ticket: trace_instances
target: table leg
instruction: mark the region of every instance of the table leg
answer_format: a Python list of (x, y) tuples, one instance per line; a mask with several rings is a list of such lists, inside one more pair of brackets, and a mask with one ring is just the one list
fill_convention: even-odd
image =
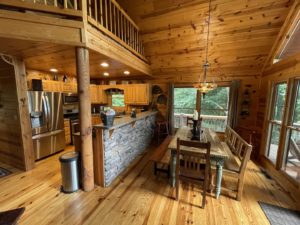
[(221, 191), (222, 174), (223, 165), (224, 161), (222, 160), (221, 160), (217, 162), (217, 168), (216, 183), (216, 198), (218, 199), (220, 195)]
[(173, 187), (175, 187), (176, 175), (176, 151), (171, 151), (170, 166), (170, 185)]

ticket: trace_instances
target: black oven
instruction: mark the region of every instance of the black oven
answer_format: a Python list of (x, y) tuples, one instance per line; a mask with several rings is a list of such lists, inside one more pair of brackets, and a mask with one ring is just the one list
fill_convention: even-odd
[(73, 93), (63, 93), (63, 101), (64, 105), (77, 104), (79, 103), (79, 98), (77, 94)]

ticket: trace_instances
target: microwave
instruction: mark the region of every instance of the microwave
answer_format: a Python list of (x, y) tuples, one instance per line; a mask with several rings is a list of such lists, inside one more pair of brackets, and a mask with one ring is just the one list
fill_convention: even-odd
[(66, 105), (75, 104), (79, 104), (79, 96), (77, 94), (73, 93), (63, 93), (63, 104)]

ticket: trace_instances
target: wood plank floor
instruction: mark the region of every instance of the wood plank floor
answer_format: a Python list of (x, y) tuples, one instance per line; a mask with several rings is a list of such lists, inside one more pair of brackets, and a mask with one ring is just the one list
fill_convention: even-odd
[(165, 175), (155, 177), (152, 172), (152, 165), (149, 161), (149, 155), (154, 147), (150, 147), (148, 152), (135, 161), (130, 168), (126, 171), (108, 188), (97, 187), (94, 191), (87, 193), (81, 191), (71, 194), (64, 194), (60, 192), (60, 167), (58, 159), (59, 154), (39, 162), (34, 170), (27, 172), (14, 171), (12, 175), (0, 179), (0, 211), (2, 211), (24, 206), (26, 210), (20, 220), (19, 224), (40, 224), (103, 224), (107, 225), (132, 224), (210, 224), (270, 224), (256, 201), (261, 201), (289, 208), (296, 209), (298, 204), (272, 180), (267, 178), (254, 163), (250, 162), (247, 169), (243, 199), (240, 203), (231, 198), (225, 193), (218, 200), (211, 196), (207, 196), (207, 204), (205, 209), (200, 208), (201, 197), (200, 190), (196, 187), (185, 184), (181, 186), (179, 203), (173, 199), (173, 190), (168, 184)]

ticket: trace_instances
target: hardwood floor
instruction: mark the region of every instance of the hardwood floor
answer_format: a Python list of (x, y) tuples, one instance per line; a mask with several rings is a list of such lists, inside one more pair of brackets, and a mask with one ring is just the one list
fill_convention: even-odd
[[(142, 156), (108, 188), (97, 187), (92, 192), (88, 193), (81, 191), (71, 194), (64, 194), (60, 192), (60, 167), (58, 159), (59, 154), (39, 162), (34, 170), (27, 172), (16, 171), (11, 175), (0, 179), (0, 211), (11, 209), (23, 206), (27, 208), (20, 220), (19, 224), (92, 224), (144, 224), (242, 224), (270, 224), (256, 201), (261, 201), (289, 208), (296, 209), (298, 204), (272, 180), (267, 178), (253, 162), (249, 162), (245, 178), (244, 194), (241, 203), (223, 194), (218, 201), (212, 196), (207, 196), (207, 202), (205, 210), (200, 208), (201, 198), (200, 189), (186, 184), (181, 185), (179, 203), (172, 199), (173, 191), (168, 184), (165, 175), (154, 177), (152, 164), (149, 160), (149, 153), (154, 147), (150, 147), (148, 152)], [(223, 185), (230, 185), (228, 182)]]

